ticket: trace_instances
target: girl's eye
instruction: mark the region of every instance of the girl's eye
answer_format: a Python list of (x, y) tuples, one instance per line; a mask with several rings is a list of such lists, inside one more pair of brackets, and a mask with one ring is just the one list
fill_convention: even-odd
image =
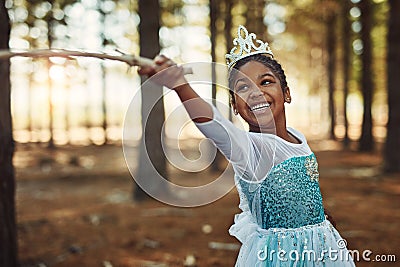
[(265, 80), (261, 82), (261, 85), (267, 85), (271, 83), (270, 81), (266, 80)]
[(237, 89), (237, 92), (241, 92), (245, 91), (249, 88), (246, 84), (242, 84), (244, 85), (240, 85)]

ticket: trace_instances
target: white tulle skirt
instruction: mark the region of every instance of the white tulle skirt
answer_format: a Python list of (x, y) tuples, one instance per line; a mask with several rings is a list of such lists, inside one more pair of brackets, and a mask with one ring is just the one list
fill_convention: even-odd
[(334, 266), (340, 267), (355, 266), (354, 262), (349, 252), (346, 247), (346, 242), (328, 220), (313, 225), (309, 225), (297, 228), (271, 228), (267, 230), (261, 228), (254, 222), (253, 218), (249, 212), (243, 212), (235, 216), (235, 222), (229, 230), (230, 234), (236, 237), (242, 244), (236, 264), (239, 267), (268, 266), (297, 266)]

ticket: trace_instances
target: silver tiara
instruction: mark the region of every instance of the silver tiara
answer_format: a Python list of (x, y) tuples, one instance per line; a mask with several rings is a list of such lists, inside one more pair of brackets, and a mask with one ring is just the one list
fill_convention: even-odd
[(264, 43), (262, 40), (258, 40), (254, 33), (249, 34), (247, 30), (243, 25), (239, 25), (238, 30), (238, 35), (233, 41), (233, 45), (236, 45), (231, 49), (230, 53), (225, 55), (227, 65), (229, 70), (240, 60), (246, 57), (256, 54), (267, 54), (273, 57), (273, 54), (267, 42)]

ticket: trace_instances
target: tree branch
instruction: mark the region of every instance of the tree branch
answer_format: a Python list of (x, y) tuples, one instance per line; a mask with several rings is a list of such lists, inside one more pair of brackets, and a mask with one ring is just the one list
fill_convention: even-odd
[[(95, 52), (76, 51), (72, 50), (58, 49), (39, 49), (33, 50), (19, 52), (15, 52), (8, 50), (0, 50), (0, 59), (8, 59), (12, 57), (25, 57), (38, 58), (42, 57), (46, 58), (51, 57), (58, 57), (70, 59), (76, 57), (89, 57), (101, 59), (106, 60), (113, 60), (122, 62), (126, 63), (130, 66), (137, 66), (141, 67), (148, 66), (153, 66), (154, 64), (153, 60), (143, 57), (125, 54), (120, 52), (122, 55), (112, 55), (103, 53)], [(184, 74), (191, 74), (193, 73), (191, 68), (184, 68)]]

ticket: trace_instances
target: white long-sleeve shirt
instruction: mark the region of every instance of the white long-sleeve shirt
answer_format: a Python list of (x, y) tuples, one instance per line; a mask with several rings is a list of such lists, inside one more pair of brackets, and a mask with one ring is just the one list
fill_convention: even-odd
[(211, 139), (216, 146), (233, 165), (236, 175), (242, 176), (241, 172), (245, 171), (251, 174), (252, 178), (257, 180), (264, 179), (272, 167), (292, 157), (302, 156), (306, 156), (312, 153), (304, 135), (295, 129), (289, 127), (286, 129), (302, 143), (299, 144), (291, 143), (273, 134), (248, 132), (237, 127), (223, 116), (214, 106), (212, 106), (213, 114), (213, 120), (202, 123), (195, 123), (199, 129), (207, 138)]

